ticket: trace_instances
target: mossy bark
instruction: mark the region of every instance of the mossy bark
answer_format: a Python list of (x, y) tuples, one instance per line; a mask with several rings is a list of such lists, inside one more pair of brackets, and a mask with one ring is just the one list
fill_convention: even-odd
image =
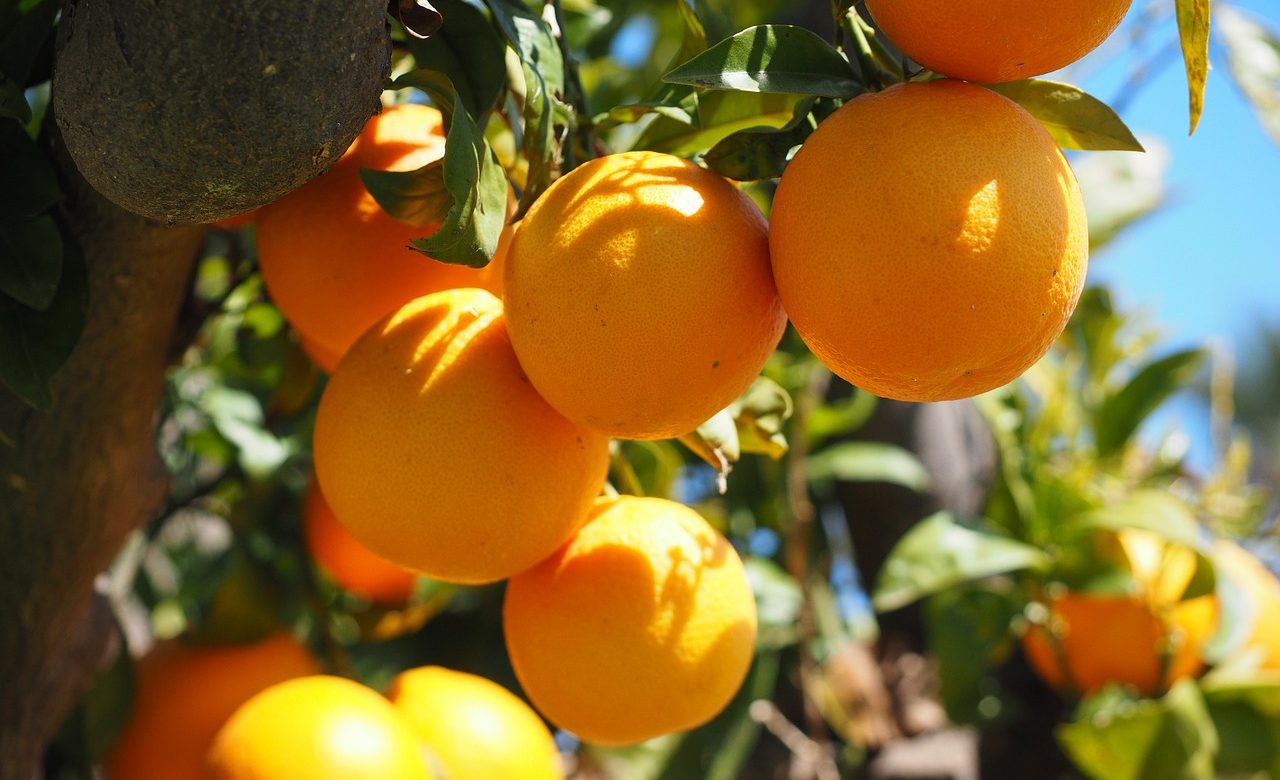
[(71, 0), (64, 11), (53, 83), (53, 100), (60, 128), (78, 169), (95, 188), (116, 203), (136, 213), (166, 222), (206, 223), (251, 210), (276, 199), (326, 170), (339, 158), (379, 106), (379, 95), (390, 65), (390, 42), (385, 23), (386, 0), (316, 0), (306, 3), (264, 2), (260, 0), (207, 0), (203, 2), (141, 3), (134, 0)]

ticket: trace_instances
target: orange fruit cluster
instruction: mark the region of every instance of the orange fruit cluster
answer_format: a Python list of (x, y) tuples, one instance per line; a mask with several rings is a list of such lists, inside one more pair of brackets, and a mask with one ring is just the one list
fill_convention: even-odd
[[(437, 111), (402, 105), (374, 119), (333, 170), (257, 215), (258, 251), (267, 288), (308, 349), (332, 373), (317, 414), (313, 444), (318, 487), (308, 503), (308, 539), (317, 562), (343, 587), (378, 602), (402, 601), (414, 573), (450, 582), (480, 584), (510, 579), (503, 619), (512, 662), (533, 703), (555, 723), (597, 743), (625, 744), (704, 723), (722, 709), (742, 682), (754, 652), (755, 606), (740, 560), (729, 543), (687, 506), (656, 499), (599, 499), (609, 465), (609, 438), (664, 439), (691, 431), (747, 390), (773, 352), (790, 318), (811, 350), (839, 376), (884, 397), (928, 402), (970, 396), (1011, 382), (1044, 354), (1069, 319), (1083, 286), (1088, 250), (1083, 202), (1070, 167), (1046, 131), (1017, 104), (978, 85), (945, 80), (901, 85), (847, 102), (810, 136), (781, 177), (770, 223), (740, 190), (714, 173), (671, 155), (640, 151), (592, 159), (557, 179), (501, 241), (494, 264), (468, 270), (414, 255), (404, 245), (435, 228), (403, 224), (384, 213), (362, 185), (359, 169), (411, 170), (441, 158), (443, 133)], [(1059, 59), (1011, 25), (1008, 51), (992, 46), (989, 58), (1022, 57), (1020, 45)], [(873, 3), (888, 30), (899, 17), (929, 18), (930, 10), (905, 1), (895, 11)], [(927, 62), (927, 44), (914, 45), (906, 23), (901, 44)], [(1094, 32), (1111, 22), (1099, 8)]]
[(194, 645), (175, 640), (161, 643), (137, 663), (134, 703), (125, 728), (103, 762), (107, 780), (359, 780), (365, 778), (408, 780), (487, 780), (496, 776), (516, 780), (564, 780), (555, 743), (543, 721), (517, 696), (483, 677), (433, 666), (406, 670), (395, 679), (386, 698), (354, 681), (323, 675), (309, 652), (290, 635), (279, 633), (246, 645)]

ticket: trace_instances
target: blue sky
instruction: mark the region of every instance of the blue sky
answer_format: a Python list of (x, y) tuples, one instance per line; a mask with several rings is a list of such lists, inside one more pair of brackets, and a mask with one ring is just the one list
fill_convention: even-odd
[[(1214, 342), (1228, 346), (1242, 363), (1248, 361), (1254, 337), (1263, 319), (1280, 328), (1280, 148), (1268, 137), (1228, 74), (1223, 50), (1214, 45), (1203, 118), (1195, 136), (1187, 137), (1186, 83), (1180, 60), (1174, 57), (1121, 110), (1122, 119), (1141, 137), (1158, 137), (1171, 152), (1167, 178), (1171, 205), (1134, 227), (1092, 259), (1089, 279), (1110, 284), (1123, 308), (1147, 311), (1166, 337), (1161, 350)], [(1133, 61), (1124, 56), (1109, 57), (1106, 48), (1062, 76), (1109, 103), (1121, 90)], [(1204, 469), (1211, 461), (1207, 416), (1195, 400), (1181, 397), (1156, 416), (1148, 433), (1175, 426), (1190, 434), (1193, 464)], [(1273, 0), (1240, 0), (1232, 4), (1263, 19), (1273, 30), (1280, 29), (1280, 9)], [(1153, 51), (1177, 33), (1171, 20), (1158, 29), (1148, 50)], [(1135, 9), (1115, 40), (1119, 46), (1137, 13)]]
[[(1132, 230), (1095, 258), (1089, 278), (1112, 283), (1124, 304), (1150, 310), (1169, 337), (1179, 344), (1200, 344), (1212, 337), (1228, 339), (1239, 352), (1245, 349), (1261, 315), (1280, 325), (1280, 148), (1269, 139), (1229, 77), (1222, 52), (1214, 48), (1203, 119), (1195, 135), (1188, 138), (1185, 77), (1178, 59), (1159, 72), (1122, 111), (1122, 118), (1139, 135), (1158, 137), (1168, 146), (1172, 157), (1168, 173), (1172, 204)], [(1112, 101), (1128, 74), (1126, 58), (1116, 58), (1086, 77), (1080, 85), (1103, 100)], [(1232, 3), (1280, 27), (1280, 10), (1273, 0), (1244, 0)], [(1167, 37), (1175, 34), (1171, 22), (1158, 30)]]

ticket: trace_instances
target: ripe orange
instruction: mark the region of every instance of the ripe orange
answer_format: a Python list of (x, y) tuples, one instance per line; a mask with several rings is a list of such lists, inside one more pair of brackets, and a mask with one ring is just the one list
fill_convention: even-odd
[(1031, 626), (1022, 639), (1023, 649), (1032, 667), (1051, 687), (1088, 695), (1111, 683), (1131, 686), (1144, 695), (1153, 695), (1177, 681), (1197, 675), (1203, 667), (1202, 650), (1217, 628), (1218, 602), (1212, 594), (1180, 601), (1195, 571), (1195, 554), (1189, 549), (1167, 544), (1149, 532), (1125, 531), (1118, 535), (1139, 592), (1134, 595), (1109, 596), (1067, 593), (1050, 601), (1050, 627)]
[(1046, 131), (1023, 108), (987, 89), (954, 81), (904, 84), (850, 101), (818, 126), (785, 170), (774, 200), (770, 238), (774, 274), (787, 314), (810, 349), (839, 376), (876, 395), (906, 401), (939, 401), (973, 396), (1012, 381), (1041, 357), (1065, 327), (1083, 288), (1089, 243), (1083, 201), (1071, 168)]
[(381, 321), (353, 346), (331, 378), (320, 403), (314, 437), (315, 466), (324, 495), (348, 531), (373, 553), (436, 579), (468, 583), (491, 582), (515, 574), (551, 554), (583, 522), (594, 497), (599, 494), (608, 466), (608, 439), (569, 422), (543, 401), (520, 369), (509, 340), (501, 301), (481, 289), (443, 291), (411, 302)]
[[(1035, 625), (1022, 637), (1023, 648), (1032, 667), (1051, 686), (1065, 690), (1069, 688), (1083, 695), (1094, 693), (1110, 683), (1130, 685), (1144, 695), (1153, 695), (1174, 682), (1196, 675), (1203, 666), (1201, 652), (1203, 644), (1211, 636), (1216, 620), (1216, 608), (1211, 596), (1201, 597), (1173, 607), (1165, 617), (1158, 616), (1142, 601), (1134, 598), (1092, 596), (1068, 593), (1050, 604), (1052, 620), (1057, 623), (1062, 660), (1044, 628)], [(1167, 671), (1161, 656), (1165, 643), (1173, 643)], [(1063, 676), (1064, 661), (1068, 677)]]
[(1223, 540), (1219, 542), (1215, 551), (1215, 559), (1218, 565), (1218, 575), (1228, 577), (1241, 588), (1252, 603), (1252, 628), (1247, 645), (1261, 656), (1260, 667), (1267, 669), (1280, 669), (1280, 583), (1272, 572), (1250, 553), (1235, 543)]
[(345, 678), (317, 675), (277, 684), (252, 698), (235, 712), (218, 734), (207, 756), (207, 780), (430, 780), (433, 776), (411, 727), (398, 710), (377, 693)]
[(340, 523), (325, 500), (314, 479), (308, 490), (304, 505), (303, 527), (307, 548), (316, 562), (341, 588), (371, 601), (384, 604), (402, 604), (408, 601), (414, 589), (415, 577), (412, 573), (374, 554), (358, 542)]
[(388, 216), (365, 189), (359, 174), (360, 168), (400, 171), (414, 170), (440, 158), (445, 151), (440, 112), (430, 107), (409, 104), (392, 107), (370, 120), (356, 141), (329, 171), (276, 202), (260, 209), (256, 234), (260, 267), (268, 290), (286, 318), (314, 348), (310, 351), (330, 371), (332, 356), (340, 356), (368, 327), (407, 301), (432, 292), (459, 287), (480, 287), (498, 291), (502, 275), (494, 265), (479, 270), (441, 263), (407, 248), (411, 239), (432, 234), (437, 226), (413, 226)]
[(412, 724), (422, 742), (450, 780), (562, 780), (558, 752), (551, 734), (540, 718), (524, 702), (501, 686), (482, 677), (432, 666), (405, 671), (393, 681), (388, 697)]
[(137, 663), (134, 705), (123, 732), (104, 761), (108, 780), (201, 780), (204, 756), (220, 727), (240, 705), (260, 691), (282, 681), (317, 673), (320, 669), (307, 650), (291, 636), (280, 632), (254, 644), (226, 646), (198, 646), (175, 640), (160, 643)]
[(751, 384), (781, 336), (786, 321), (770, 274), (766, 222), (750, 199), (720, 176), (673, 156), (634, 151), (590, 161), (557, 181), (530, 209), (512, 243), (505, 274), (507, 308), (512, 342), (524, 370), (546, 400), (569, 419), (613, 436), (629, 438), (663, 438), (689, 432), (732, 401)]
[(597, 501), (589, 521), (558, 553), (509, 581), (504, 604), (504, 634), (516, 675), (533, 703), (551, 721), (587, 741), (605, 745), (628, 744), (703, 724), (723, 709), (743, 682), (753, 656), (756, 627), (755, 602), (740, 559), (727, 541), (690, 508), (664, 499), (625, 497)]
[(953, 0), (867, 0), (867, 7), (878, 27), (908, 56), (931, 70), (955, 78), (991, 83), (1024, 79), (1054, 71), (1071, 64), (1097, 47), (1118, 27), (1133, 0), (1075, 0), (1057, 3), (1040, 0), (985, 0), (981, 3), (958, 3)]

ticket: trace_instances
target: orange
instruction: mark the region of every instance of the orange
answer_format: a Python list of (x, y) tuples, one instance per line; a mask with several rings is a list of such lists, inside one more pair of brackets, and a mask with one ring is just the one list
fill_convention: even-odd
[(492, 264), (480, 270), (438, 262), (408, 248), (411, 239), (433, 234), (438, 226), (416, 226), (396, 220), (385, 213), (365, 188), (359, 174), (360, 169), (411, 171), (441, 158), (445, 149), (440, 113), (431, 107), (409, 104), (392, 107), (371, 119), (355, 142), (329, 171), (260, 211), (256, 233), (260, 267), (270, 294), (286, 318), (313, 347), (310, 351), (327, 370), (368, 327), (404, 303), (431, 292), (459, 287), (479, 287), (498, 291), (502, 276)]
[(508, 651), (520, 683), (536, 707), (555, 724), (594, 744), (626, 745), (703, 724), (720, 712), (742, 684), (753, 656), (757, 623), (754, 599), (740, 559), (729, 543), (692, 509), (670, 501), (652, 498), (624, 497), (597, 501), (588, 523), (556, 555), (510, 580), (504, 601), (504, 627)]
[(648, 439), (669, 437), (689, 432), (731, 402), (751, 384), (781, 336), (786, 321), (770, 274), (766, 222), (750, 199), (722, 177), (674, 156), (634, 151), (590, 161), (557, 181), (530, 209), (512, 243), (505, 273), (507, 309), (512, 341), (521, 364), (540, 393), (566, 417), (614, 437)]
[(283, 682), (264, 691), (241, 706), (219, 732), (207, 758), (207, 780), (429, 780), (433, 777), (409, 723), (379, 694), (349, 679), (319, 675)]
[(1217, 628), (1218, 613), (1217, 598), (1211, 594), (1180, 601), (1196, 569), (1195, 553), (1186, 548), (1166, 544), (1159, 536), (1143, 531), (1122, 531), (1118, 536), (1138, 590), (1135, 595), (1094, 595), (1071, 592), (1049, 600), (1050, 628), (1034, 625), (1022, 637), (1022, 647), (1032, 667), (1052, 687), (1088, 696), (1111, 683), (1131, 686), (1144, 695), (1154, 695), (1178, 680), (1193, 677), (1203, 668), (1202, 650)]
[(307, 650), (291, 636), (280, 632), (254, 644), (221, 646), (188, 644), (177, 640), (161, 642), (137, 663), (133, 708), (122, 734), (104, 761), (108, 780), (201, 780), (204, 756), (220, 727), (242, 703), (264, 689), (282, 681), (317, 673), (320, 669)]
[(1081, 294), (1087, 262), (1088, 238), (1083, 201), (1073, 173), (1047, 132), (1021, 107), (988, 89), (953, 81), (904, 84), (850, 101), (818, 126), (785, 170), (774, 199), (770, 238), (775, 279), (787, 314), (813, 353), (842, 378), (879, 396), (906, 401), (941, 401), (972, 396), (1011, 382), (1041, 357), (1064, 328)]
[(349, 532), (377, 555), (431, 577), (452, 582), (481, 583), (507, 578), (548, 556), (581, 524), (603, 483), (609, 460), (607, 439), (570, 422), (543, 401), (521, 370), (509, 340), (501, 301), (483, 290), (463, 289), (432, 294), (407, 304), (375, 326), (351, 348), (334, 373), (320, 402), (314, 437), (315, 466), (324, 495)]
[[(1070, 593), (1052, 602), (1050, 609), (1061, 648), (1062, 660), (1044, 627), (1034, 626), (1022, 637), (1023, 648), (1033, 668), (1050, 686), (1086, 695), (1096, 692), (1111, 682), (1131, 686), (1144, 695), (1153, 695), (1174, 682), (1197, 675), (1203, 666), (1201, 650), (1216, 626), (1216, 605), (1210, 596), (1196, 598), (1173, 607), (1165, 618), (1157, 617), (1142, 600), (1126, 597), (1102, 597)], [(1171, 642), (1172, 650), (1166, 671), (1162, 652), (1166, 644)], [(1063, 661), (1069, 677), (1063, 677)]]
[(501, 686), (482, 677), (433, 666), (407, 670), (393, 681), (388, 696), (412, 724), (422, 742), (450, 780), (562, 780), (558, 752), (551, 734), (540, 718), (524, 702)]
[(1097, 47), (1117, 28), (1131, 5), (1131, 0), (1073, 0), (1069, 2), (1045, 2), (1041, 0), (985, 0), (981, 3), (960, 3), (953, 0), (867, 0), (867, 7), (877, 25), (907, 56), (935, 72), (972, 81), (993, 83), (1024, 79), (1054, 71), (1071, 64)]
[(1275, 576), (1262, 562), (1236, 543), (1223, 540), (1216, 545), (1215, 556), (1219, 576), (1227, 577), (1240, 588), (1252, 603), (1252, 627), (1247, 646), (1261, 654), (1260, 666), (1267, 669), (1280, 669), (1280, 583)]
[(317, 484), (314, 480), (308, 489), (303, 512), (303, 527), (307, 548), (316, 562), (342, 589), (377, 603), (397, 605), (408, 601), (414, 589), (415, 577), (412, 573), (374, 554), (353, 538), (340, 523), (325, 500)]
[(254, 210), (229, 217), (212, 223), (212, 226), (219, 229), (228, 231), (240, 229), (252, 223), (257, 218), (258, 210)]

